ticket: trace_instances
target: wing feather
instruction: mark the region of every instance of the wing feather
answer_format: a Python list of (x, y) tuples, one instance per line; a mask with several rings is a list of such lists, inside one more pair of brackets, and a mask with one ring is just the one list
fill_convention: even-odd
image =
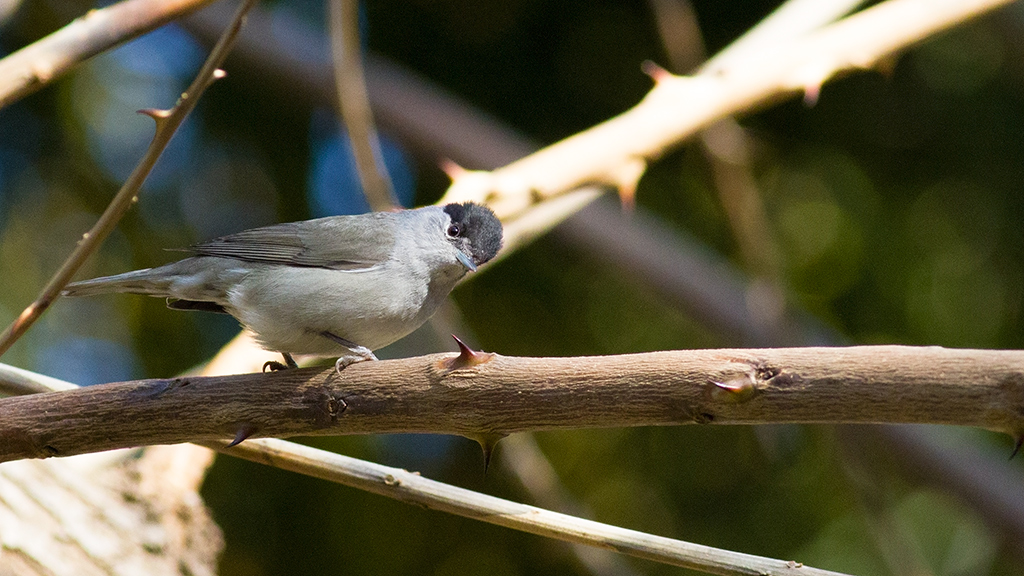
[(355, 270), (368, 268), (388, 259), (394, 244), (393, 223), (384, 212), (354, 216), (339, 216), (260, 227), (221, 237), (194, 246), (190, 249), (195, 255), (238, 259), (244, 261), (341, 270)]

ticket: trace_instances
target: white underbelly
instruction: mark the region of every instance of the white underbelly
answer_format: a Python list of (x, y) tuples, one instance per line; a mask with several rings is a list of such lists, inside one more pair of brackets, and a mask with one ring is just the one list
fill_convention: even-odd
[(441, 298), (430, 298), (426, 274), (384, 269), (391, 263), (362, 271), (340, 271), (315, 268), (275, 267), (271, 275), (266, 268), (256, 268), (230, 292), (229, 299), (233, 314), (256, 335), (258, 341), (268, 349), (284, 352), (327, 356), (342, 353), (343, 347), (322, 333), (327, 332), (373, 351), (394, 342), (419, 327), (434, 311)]

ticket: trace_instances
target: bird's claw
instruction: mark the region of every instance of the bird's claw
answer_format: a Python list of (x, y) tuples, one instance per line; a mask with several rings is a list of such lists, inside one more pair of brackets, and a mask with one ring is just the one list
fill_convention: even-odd
[(269, 361), (263, 364), (263, 372), (266, 373), (268, 368), (273, 372), (290, 369), (299, 367), (298, 365), (290, 354), (286, 352), (281, 352), (284, 359), (285, 363), (274, 361)]
[(277, 361), (268, 361), (264, 363), (262, 370), (265, 374), (268, 370), (268, 368), (271, 372), (275, 372), (290, 369), (287, 365)]
[(369, 350), (364, 347), (360, 346), (355, 351), (361, 355), (355, 357), (351, 356), (343, 356), (338, 358), (335, 364), (336, 373), (340, 376), (342, 371), (347, 367), (358, 362), (369, 361), (375, 361), (379, 359)]

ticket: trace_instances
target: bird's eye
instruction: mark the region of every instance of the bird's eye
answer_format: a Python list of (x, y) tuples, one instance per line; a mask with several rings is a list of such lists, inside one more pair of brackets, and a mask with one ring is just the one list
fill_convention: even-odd
[(461, 234), (462, 230), (460, 224), (454, 223), (448, 227), (447, 232), (448, 236), (453, 237), (457, 237)]

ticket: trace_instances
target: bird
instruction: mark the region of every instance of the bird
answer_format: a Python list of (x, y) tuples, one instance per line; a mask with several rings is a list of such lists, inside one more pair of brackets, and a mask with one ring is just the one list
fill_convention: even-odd
[(216, 238), (187, 248), (191, 256), (163, 266), (70, 283), (62, 291), (63, 296), (76, 297), (115, 292), (166, 298), (169, 309), (228, 313), (253, 333), (262, 348), (280, 353), (286, 362), (269, 361), (263, 371), (298, 367), (292, 355), (339, 356), (334, 366), (338, 372), (354, 362), (377, 359), (373, 352), (405, 336), (429, 320), (460, 279), (496, 256), (503, 243), (502, 223), (488, 207), (470, 201), (415, 209), (327, 217), (255, 228)]

